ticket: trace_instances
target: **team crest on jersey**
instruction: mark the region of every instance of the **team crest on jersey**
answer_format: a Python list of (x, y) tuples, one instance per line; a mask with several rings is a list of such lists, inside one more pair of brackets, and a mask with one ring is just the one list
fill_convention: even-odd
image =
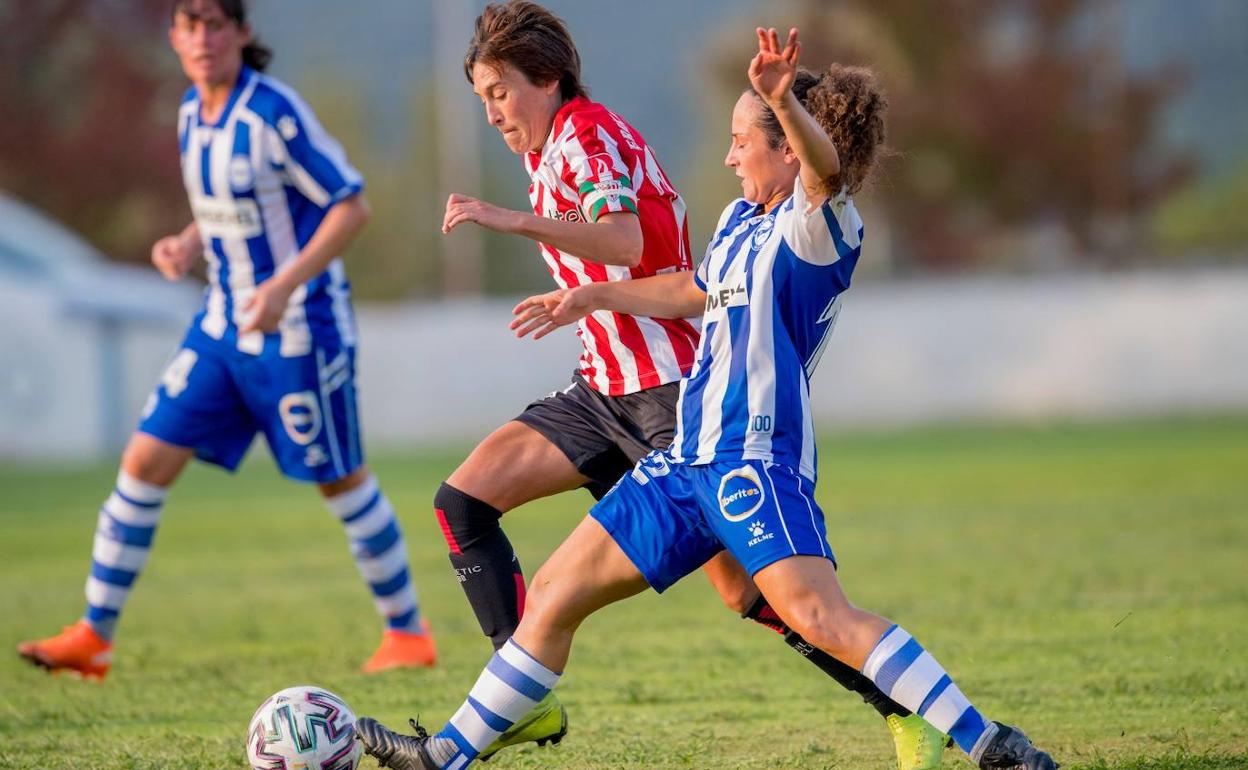
[(774, 216), (767, 216), (758, 226), (753, 233), (751, 243), (751, 249), (754, 251), (759, 251), (769, 238), (774, 228)]
[(244, 192), (254, 187), (254, 176), (250, 160), (247, 156), (237, 155), (232, 157), (228, 167), (228, 178), (231, 189), (236, 192)]
[(722, 515), (730, 522), (739, 522), (750, 518), (762, 505), (765, 500), (765, 494), (756, 469), (752, 466), (746, 465), (723, 476), (719, 485), (718, 497)]
[(292, 141), (297, 135), (299, 131), (298, 124), (292, 115), (285, 115), (277, 121), (277, 130), (286, 141)]

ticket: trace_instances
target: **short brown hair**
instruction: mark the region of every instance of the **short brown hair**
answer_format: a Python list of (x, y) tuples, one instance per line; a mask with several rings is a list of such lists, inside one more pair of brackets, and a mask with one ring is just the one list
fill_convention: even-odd
[(546, 8), (527, 0), (511, 0), (507, 3), (490, 3), (476, 20), (475, 30), (464, 61), (465, 74), (469, 82), (473, 83), (472, 70), (478, 62), (497, 67), (506, 63), (521, 72), (531, 83), (542, 85), (557, 81), (564, 101), (580, 96), (588, 96), (588, 91), (581, 82), (581, 62), (579, 54), (564, 23)]
[[(837, 178), (829, 181), (829, 193), (836, 194), (843, 185), (850, 194), (858, 192), (871, 172), (886, 140), (885, 115), (889, 103), (878, 85), (873, 72), (866, 68), (835, 64), (819, 75), (799, 69), (792, 90), (797, 98), (833, 141), (839, 155), (841, 170)], [(777, 116), (759, 96), (760, 109), (758, 124), (766, 136), (770, 147), (778, 148), (785, 137)], [(747, 87), (746, 92), (757, 94)]]

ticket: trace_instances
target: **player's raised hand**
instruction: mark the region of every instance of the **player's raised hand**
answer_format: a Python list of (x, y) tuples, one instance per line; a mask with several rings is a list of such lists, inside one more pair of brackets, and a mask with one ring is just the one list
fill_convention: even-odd
[(471, 222), (499, 232), (511, 232), (516, 218), (516, 212), (493, 205), (472, 197), (453, 193), (448, 198), (442, 229), (443, 234), (448, 234), (461, 223)]
[(171, 281), (181, 280), (193, 266), (198, 255), (193, 246), (189, 244), (183, 235), (174, 235), (162, 238), (154, 244), (151, 253), (151, 261), (164, 278)]
[(781, 49), (777, 30), (773, 28), (765, 30), (761, 27), (756, 29), (759, 51), (749, 64), (748, 74), (752, 87), (768, 104), (775, 104), (781, 101), (792, 87), (797, 71), (797, 63), (801, 48), (797, 28), (790, 28), (786, 45)]
[(255, 292), (243, 305), (242, 312), (246, 320), (239, 328), (240, 335), (256, 331), (267, 333), (275, 333), (287, 307), (292, 292), (271, 277), (257, 286)]

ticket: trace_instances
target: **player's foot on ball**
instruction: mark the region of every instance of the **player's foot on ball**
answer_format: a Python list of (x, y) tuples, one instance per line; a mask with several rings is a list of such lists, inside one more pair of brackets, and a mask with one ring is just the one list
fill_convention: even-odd
[(412, 719), (411, 724), (417, 734), (412, 736), (396, 733), (373, 719), (361, 716), (356, 722), (354, 728), (356, 740), (360, 741), (365, 753), (375, 758), (380, 767), (398, 770), (439, 770), (440, 766), (430, 755), (427, 746), (431, 739), (426, 730)]
[(101, 638), (85, 620), (81, 620), (73, 625), (65, 627), (60, 634), (45, 639), (21, 642), (17, 647), (18, 654), (31, 663), (52, 672), (67, 672), (77, 674), (85, 678), (104, 679), (111, 664), (111, 643)]
[(435, 665), (437, 656), (436, 646), (428, 621), (422, 618), (420, 633), (413, 633), (390, 629), (386, 630), (378, 648), (360, 669), (365, 673), (376, 673), (390, 669), (430, 667)]
[(933, 770), (941, 766), (943, 753), (950, 739), (921, 717), (913, 713), (904, 717), (894, 714), (885, 718), (893, 737), (897, 758), (897, 770)]
[(994, 722), (998, 729), (981, 754), (978, 765), (983, 770), (1056, 770), (1059, 766), (1047, 753), (1036, 748), (1021, 730), (998, 722)]
[(553, 691), (547, 694), (532, 710), (501, 735), (476, 757), (481, 761), (487, 761), (499, 751), (504, 748), (529, 742), (535, 742), (540, 746), (559, 744), (567, 732), (567, 712)]

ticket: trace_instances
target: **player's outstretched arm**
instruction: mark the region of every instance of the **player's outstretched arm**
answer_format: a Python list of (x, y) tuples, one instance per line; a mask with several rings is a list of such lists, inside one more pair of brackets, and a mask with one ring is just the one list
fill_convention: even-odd
[(828, 197), (828, 182), (840, 173), (839, 156), (831, 139), (814, 118), (805, 109), (792, 90), (801, 48), (796, 27), (791, 29), (784, 49), (780, 47), (777, 29), (756, 28), (759, 50), (750, 63), (748, 73), (751, 84), (755, 91), (775, 113), (784, 132), (786, 140), (801, 164), (799, 176), (811, 207), (821, 205)]
[(452, 194), (448, 199), (442, 230), (446, 234), (462, 223), (471, 222), (498, 232), (519, 235), (548, 245), (584, 260), (606, 265), (636, 266), (642, 261), (643, 237), (639, 219), (629, 211), (605, 214), (593, 223), (563, 221), (503, 208), (466, 195)]
[(515, 317), (509, 326), (519, 338), (532, 334), (535, 339), (540, 339), (561, 326), (573, 323), (597, 310), (606, 310), (631, 315), (661, 318), (686, 318), (699, 314), (704, 307), (706, 294), (695, 282), (691, 270), (626, 281), (594, 283), (567, 290), (563, 289), (527, 298), (512, 310)]
[(255, 331), (270, 333), (276, 330), (291, 295), (297, 288), (326, 270), (330, 264), (350, 243), (364, 226), (370, 215), (370, 207), (361, 192), (334, 204), (327, 212), (317, 229), (296, 258), (284, 266), (270, 278), (259, 285), (243, 311), (252, 315), (240, 329), (240, 333)]

